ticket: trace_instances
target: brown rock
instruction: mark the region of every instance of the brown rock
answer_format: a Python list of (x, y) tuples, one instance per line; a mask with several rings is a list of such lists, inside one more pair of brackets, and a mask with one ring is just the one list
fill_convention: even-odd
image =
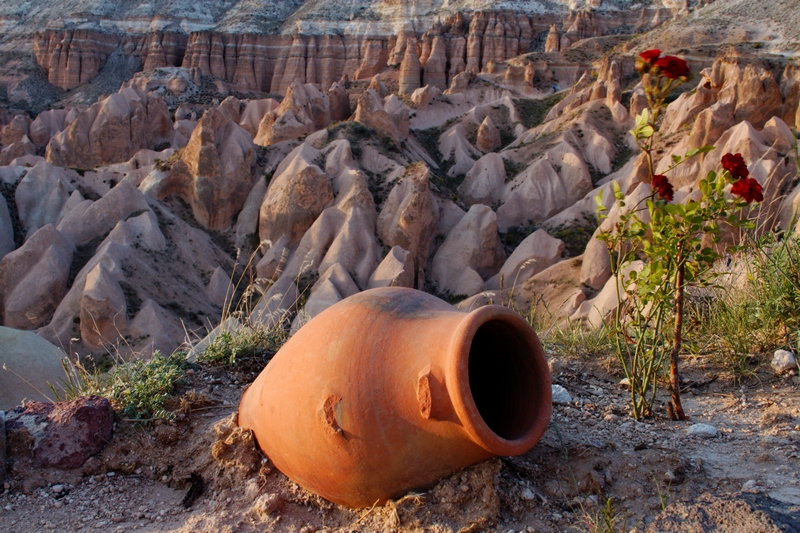
[(70, 402), (44, 403), (34, 402), (10, 411), (6, 418), (7, 445), (10, 457), (16, 461), (26, 462), (31, 454), (35, 467), (53, 467), (66, 470), (78, 468), (83, 465), (88, 458), (100, 452), (110, 442), (113, 432), (114, 420), (113, 409), (107, 399), (89, 395)]
[(529, 63), (525, 66), (524, 81), (525, 85), (532, 87), (534, 83), (535, 79), (535, 75), (536, 73), (533, 64)]
[(381, 79), (379, 74), (377, 74), (371, 78), (370, 83), (367, 88), (373, 90), (382, 98), (386, 97), (389, 93), (388, 89)]
[(464, 71), (466, 66), (466, 53), (467, 41), (465, 37), (461, 36), (450, 38), (449, 43), (449, 55), (450, 63), (449, 78), (451, 81), (458, 74)]
[(545, 53), (549, 53), (558, 52), (560, 49), (560, 36), (557, 28), (555, 24), (551, 25), (545, 41)]
[(345, 88), (338, 83), (333, 83), (327, 93), (330, 104), (330, 113), (332, 121), (344, 121), (348, 119), (352, 113), (349, 96)]
[(41, 33), (37, 33), (34, 38), (33, 52), (38, 64), (42, 66), (47, 74), (50, 83), (63, 89), (71, 89), (87, 82), (95, 77), (104, 64), (109, 54), (118, 48), (120, 36), (88, 30), (48, 30)]
[[(251, 137), (255, 138), (257, 134), (259, 125), (266, 114), (277, 109), (280, 104), (272, 98), (267, 99), (251, 100), (247, 102), (238, 122), (238, 124), (250, 133)], [(176, 110), (176, 120), (178, 120), (178, 113)], [(183, 118), (189, 118), (184, 116)]]
[(450, 86), (448, 89), (443, 92), (447, 95), (461, 93), (467, 89), (470, 81), (474, 78), (474, 74), (470, 71), (466, 71), (459, 74), (452, 78)]
[(425, 64), (423, 80), (425, 85), (436, 87), (442, 90), (447, 89), (447, 66), (446, 43), (444, 37), (440, 36), (436, 36), (433, 40), (431, 51)]
[(367, 90), (359, 97), (356, 109), (352, 119), (374, 130), (382, 137), (387, 136), (393, 140), (396, 144), (400, 144), (401, 134), (392, 118), (384, 108), (383, 103), (375, 91), (371, 90)]
[(476, 146), (484, 152), (493, 152), (499, 148), (501, 144), (500, 132), (494, 124), (490, 116), (488, 114), (482, 122), (478, 130)]
[(4, 126), (0, 132), (0, 140), (4, 145), (8, 146), (21, 140), (29, 134), (29, 127), (31, 123), (31, 119), (26, 114), (20, 114), (15, 116), (11, 122)]
[(171, 185), (178, 190), (174, 191), (167, 187), (155, 195), (160, 198), (173, 193), (180, 194), (192, 207), (195, 218), (200, 224), (209, 229), (224, 230), (229, 227), (235, 214), (241, 209), (252, 186), (255, 157), (255, 149), (249, 133), (215, 109), (209, 109), (199, 122), (183, 152), (181, 158), (172, 168)]
[(442, 92), (438, 88), (427, 85), (414, 91), (411, 96), (412, 102), (416, 105), (417, 109), (424, 109), (428, 104), (432, 100)]
[(302, 84), (299, 80), (295, 80), (288, 88), (283, 101), (276, 111), (266, 114), (259, 125), (258, 131), (254, 141), (258, 145), (267, 146), (308, 134), (326, 127), (331, 121), (331, 110), (329, 97), (311, 84)]
[(362, 45), (360, 56), (362, 58), (359, 68), (355, 71), (353, 79), (358, 80), (371, 78), (386, 66), (389, 57), (388, 42), (383, 39), (365, 39)]
[(421, 86), (421, 64), (418, 55), (416, 42), (410, 41), (407, 45), (404, 57), (400, 67), (399, 82), (399, 94), (410, 94)]
[(378, 233), (384, 243), (392, 247), (399, 246), (409, 251), (416, 269), (414, 276), (414, 288), (421, 288), (424, 283), (424, 269), (438, 222), (438, 213), (434, 207), (432, 194), (429, 189), (429, 179), (430, 171), (426, 165), (419, 163), (408, 166), (404, 177), (391, 191), (379, 215), (377, 223)]

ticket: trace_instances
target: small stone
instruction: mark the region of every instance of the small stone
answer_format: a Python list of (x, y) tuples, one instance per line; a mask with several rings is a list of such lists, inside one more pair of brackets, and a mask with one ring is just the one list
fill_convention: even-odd
[(572, 402), (572, 398), (570, 394), (564, 387), (560, 385), (554, 384), (552, 387), (552, 402), (555, 404), (569, 404)]
[(53, 485), (51, 489), (53, 493), (57, 493), (56, 494), (63, 492), (65, 488), (64, 485), (60, 484), (55, 484), (57, 485)]
[(779, 374), (799, 369), (796, 357), (790, 352), (786, 350), (779, 349), (775, 351), (771, 362), (771, 366), (775, 372)]
[(465, 493), (469, 491), (470, 489), (468, 485), (464, 484), (459, 487), (462, 492)]
[(627, 378), (623, 378), (619, 383), (620, 387), (625, 388), (629, 388), (630, 386), (630, 380)]
[(265, 518), (271, 514), (281, 509), (283, 505), (283, 498), (278, 494), (275, 493), (271, 494), (265, 494), (261, 496), (254, 502), (253, 507), (256, 513)]
[(744, 491), (753, 491), (757, 490), (757, 482), (754, 480), (747, 480), (743, 485), (741, 490)]
[(697, 423), (689, 427), (687, 431), (687, 435), (692, 436), (703, 438), (714, 438), (717, 434), (717, 429), (713, 426), (709, 424)]
[(520, 492), (520, 497), (524, 500), (531, 501), (535, 499), (535, 495), (531, 489), (529, 488), (525, 488)]

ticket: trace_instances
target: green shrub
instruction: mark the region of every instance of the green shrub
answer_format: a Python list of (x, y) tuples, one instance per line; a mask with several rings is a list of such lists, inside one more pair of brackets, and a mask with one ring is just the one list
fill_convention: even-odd
[[(66, 400), (72, 400), (85, 395), (95, 395), (107, 398), (111, 402), (114, 409), (124, 417), (139, 422), (148, 422), (158, 418), (173, 419), (175, 414), (165, 409), (165, 404), (184, 375), (188, 364), (184, 353), (177, 352), (165, 358), (157, 350), (150, 359), (146, 361), (141, 359), (117, 364), (104, 373), (86, 367), (79, 362), (63, 362), (66, 378), (62, 380)], [(61, 400), (56, 387), (50, 386), (57, 400)]]
[(217, 335), (206, 350), (198, 356), (198, 361), (214, 365), (235, 365), (247, 360), (257, 359), (266, 360), (272, 357), (288, 338), (288, 334), (280, 324), (269, 329), (263, 326), (249, 327), (242, 327), (232, 330), (224, 331)]

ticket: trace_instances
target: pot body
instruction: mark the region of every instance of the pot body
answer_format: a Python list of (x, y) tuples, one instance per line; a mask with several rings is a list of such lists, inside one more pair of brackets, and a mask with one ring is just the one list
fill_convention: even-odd
[(516, 455), (531, 449), (545, 431), (551, 415), (551, 388), (548, 367), (536, 334), (520, 316), (504, 307), (486, 306), (467, 314), (424, 292), (402, 288), (384, 288), (365, 291), (333, 305), (300, 329), (281, 349), (243, 395), (239, 410), (239, 426), (253, 430), (260, 447), (280, 471), (302, 486), (334, 502), (353, 507), (370, 506), (398, 496), (411, 489), (429, 486), (445, 475), (495, 455)]

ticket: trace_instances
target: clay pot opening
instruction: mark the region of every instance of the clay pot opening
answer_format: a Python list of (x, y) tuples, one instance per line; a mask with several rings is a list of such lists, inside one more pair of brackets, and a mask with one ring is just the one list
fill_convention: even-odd
[(541, 438), (550, 420), (551, 408), (551, 384), (548, 366), (538, 338), (525, 320), (509, 309), (498, 306), (485, 306), (470, 313), (454, 337), (454, 354), (447, 379), (449, 383), (460, 385), (449, 390), (452, 404), (465, 429), (475, 443), (494, 455), (515, 455), (526, 452)]
[(524, 437), (535, 423), (540, 407), (536, 391), (541, 388), (541, 379), (535, 360), (531, 355), (532, 348), (528, 340), (514, 325), (502, 320), (491, 320), (479, 326), (472, 340), (469, 355), (469, 383), (472, 396), (478, 411), (485, 424), (497, 435), (503, 439), (511, 441)]

